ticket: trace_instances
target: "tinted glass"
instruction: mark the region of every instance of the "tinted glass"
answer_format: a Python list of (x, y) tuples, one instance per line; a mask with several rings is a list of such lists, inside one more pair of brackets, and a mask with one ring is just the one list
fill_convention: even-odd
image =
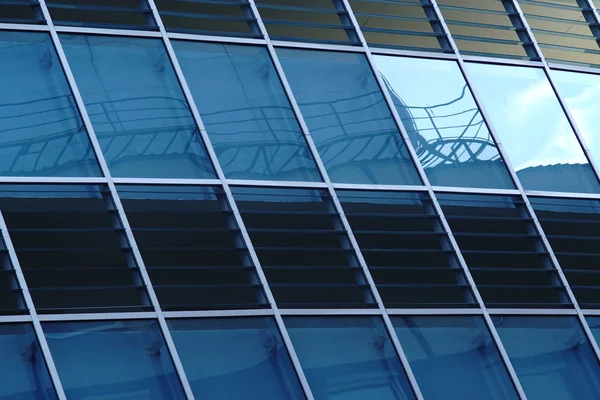
[(372, 46), (399, 48), (410, 50), (436, 52), (451, 51), (445, 34), (430, 3), (426, 1), (414, 0), (350, 0), (351, 7), (367, 43)]
[(336, 182), (374, 184), (420, 184), (420, 180), (374, 76), (366, 59), (362, 54), (291, 49), (278, 49), (277, 52), (309, 129), (332, 181)]
[(425, 317), (417, 316), (393, 318), (393, 324), (425, 399), (431, 400), (462, 399), (519, 399), (502, 360), (482, 317), (468, 316), (431, 316)]
[(600, 75), (579, 73), (567, 71), (551, 70), (551, 76), (575, 121), (578, 128), (584, 139), (586, 145), (596, 162), (600, 162), (600, 135), (597, 134), (600, 130)]
[(260, 318), (239, 318), (189, 319), (169, 320), (169, 326), (195, 396), (200, 399), (223, 400), (255, 400), (272, 399), (299, 400), (305, 398), (281, 337), (273, 319)]
[(515, 188), (480, 112), (456, 63), (449, 61), (383, 56), (375, 56), (377, 66), (386, 83), (400, 117), (432, 185), (443, 186)]
[(37, 24), (45, 23), (44, 18), (39, 7), (39, 2), (36, 0), (13, 0), (11, 1), (6, 1), (0, 2), (0, 23), (39, 23)]
[(574, 64), (582, 64), (586, 66), (598, 66), (600, 62), (600, 49), (597, 42), (598, 33), (598, 25), (586, 0), (519, 0), (520, 6), (538, 44), (547, 61)]
[(543, 69), (470, 63), (467, 68), (494, 128), (519, 178), (525, 189), (567, 192), (599, 192), (600, 188), (597, 180), (545, 74)]
[(174, 41), (174, 47), (192, 93), (225, 174), (228, 178), (239, 179), (294, 180), (301, 181), (317, 181), (321, 179), (277, 74), (266, 49), (262, 47), (179, 41)]
[(59, 25), (81, 26), (92, 27), (126, 29), (149, 30), (157, 30), (156, 25), (152, 16), (152, 12), (146, 3), (146, 0), (48, 0), (46, 3), (50, 12), (54, 24)]
[(259, 30), (247, 0), (154, 0), (165, 27), (169, 31), (209, 35), (251, 37), (261, 38), (262, 35)]
[(287, 328), (313, 394), (316, 400), (354, 400), (375, 399), (380, 400), (415, 399), (400, 362), (382, 321), (377, 317), (296, 317), (285, 319)]
[(61, 35), (62, 42), (107, 162), (113, 176), (127, 177), (180, 178), (213, 178), (214, 174), (195, 123), (162, 43), (159, 39), (150, 39), (104, 36)]
[(584, 332), (575, 316), (560, 317), (546, 316), (537, 317), (521, 316), (492, 317), (492, 318), (528, 399), (533, 400), (569, 400), (592, 399), (600, 397), (600, 366)]
[(85, 129), (49, 35), (45, 33), (36, 33), (9, 31), (1, 31), (0, 37), (0, 121), (0, 175), (9, 176), (97, 176), (101, 175)]
[(0, 398), (10, 400), (52, 400), (57, 399), (35, 334), (32, 326), (28, 324), (1, 324), (0, 329), (0, 353), (2, 357), (0, 364)]
[(427, 193), (403, 192), (356, 191), (338, 191), (338, 196), (356, 239), (383, 301), (388, 308), (410, 308), (423, 307), (435, 308), (472, 307), (477, 306), (470, 292), (469, 287), (446, 235), (442, 230), (440, 222)]
[(110, 198), (107, 187), (100, 185), (5, 185), (0, 185), (0, 207), (33, 300), (39, 313), (101, 312), (120, 311), (145, 311), (152, 308), (149, 304), (144, 286), (120, 221), (113, 211), (115, 207)]
[(183, 392), (157, 322), (148, 320), (127, 320), (123, 321), (56, 322), (42, 324), (64, 389), (69, 400), (89, 399), (93, 398), (179, 400), (185, 399)]
[(360, 45), (349, 17), (341, 2), (334, 0), (255, 0), (257, 7), (271, 39), (310, 42), (341, 44), (351, 44)]
[(472, 55), (529, 59), (539, 59), (535, 53), (531, 40), (516, 15), (514, 8), (510, 1), (496, 0), (438, 0), (437, 2), (459, 51), (463, 54)]
[(122, 203), (146, 267), (163, 310), (236, 309), (270, 307), (263, 295), (262, 288), (224, 194), (218, 187), (118, 185)]

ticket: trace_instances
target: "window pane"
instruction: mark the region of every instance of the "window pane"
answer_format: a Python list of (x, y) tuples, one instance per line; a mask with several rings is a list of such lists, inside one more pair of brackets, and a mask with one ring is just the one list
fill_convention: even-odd
[(402, 138), (397, 128), (366, 58), (361, 54), (291, 49), (278, 49), (277, 52), (309, 129), (332, 181), (344, 183), (385, 184), (421, 184)]
[(543, 70), (544, 69), (472, 63), (468, 63), (467, 68), (478, 94), (486, 109), (497, 134), (524, 188), (530, 190), (541, 190), (565, 192), (600, 192), (600, 187), (597, 180)]
[(262, 38), (262, 35), (259, 30), (247, 0), (154, 0), (167, 31), (208, 35), (232, 36)]
[(163, 310), (236, 309), (270, 307), (264, 297), (262, 288), (224, 194), (216, 187), (166, 186), (141, 186), (119, 185), (118, 190), (138, 246)]
[(40, 9), (38, 0), (12, 0), (4, 3), (0, 3), (0, 23), (35, 23), (39, 24), (46, 23)]
[(88, 137), (49, 35), (44, 33), (1, 31), (0, 36), (0, 113), (0, 175), (11, 176), (101, 176), (100, 171)]
[(600, 162), (600, 137), (598, 134), (598, 128), (600, 125), (600, 75), (579, 73), (567, 71), (551, 70), (551, 76), (576, 123), (577, 127), (582, 135), (586, 145), (596, 162)]
[(339, 199), (373, 277), (383, 301), (388, 308), (440, 307), (471, 307), (476, 306), (462, 271), (429, 197), (426, 193), (399, 192), (352, 191), (344, 190), (338, 192)]
[(270, 57), (266, 49), (262, 47), (179, 41), (174, 41), (173, 45), (195, 100), (224, 172), (227, 178), (305, 181), (321, 181), (320, 176)]
[(386, 83), (400, 117), (432, 185), (489, 188), (515, 188), (487, 127), (457, 64), (453, 61), (393, 57), (375, 55), (377, 66)]
[(31, 324), (0, 324), (0, 353), (2, 357), (0, 364), (0, 398), (8, 400), (52, 400), (57, 399), (35, 333)]
[(600, 397), (600, 366), (584, 332), (575, 316), (556, 317), (550, 316), (531, 317), (526, 316), (493, 317), (498, 332), (527, 397), (531, 400), (569, 400), (592, 399)]
[(118, 311), (146, 311), (153, 308), (148, 303), (146, 292), (120, 222), (113, 211), (115, 207), (105, 186), (87, 185), (1, 185), (0, 190), (0, 206), (18, 258), (34, 302), (39, 313), (99, 312)]
[(600, 240), (600, 202), (596, 200), (529, 197), (531, 204), (560, 264), (577, 299), (579, 304), (583, 308), (600, 308), (600, 248), (598, 244)]
[(169, 320), (168, 323), (187, 375), (196, 398), (216, 400), (278, 399), (297, 400), (305, 398), (285, 347), (274, 321), (270, 318), (214, 318)]
[[(22, 291), (17, 280), (16, 274), (7, 249), (4, 240), (0, 237), (0, 315), (23, 314), (28, 314), (29, 312), (24, 302), (22, 295)], [(0, 235), (3, 233), (0, 230)]]
[(106, 160), (113, 176), (124, 177), (180, 178), (213, 178), (214, 174), (196, 125), (161, 40), (106, 36), (60, 35), (63, 45), (87, 108)]
[(519, 4), (530, 27), (547, 61), (574, 64), (581, 64), (585, 66), (600, 66), (600, 49), (597, 42), (598, 25), (591, 10), (587, 5), (585, 0), (519, 0)]
[(50, 12), (54, 24), (59, 25), (92, 27), (126, 29), (149, 30), (158, 30), (152, 16), (152, 12), (146, 2), (146, 0), (47, 0), (46, 3)]
[(322, 190), (271, 188), (233, 187), (232, 191), (257, 255), (268, 280), (275, 299), (281, 308), (362, 308), (375, 306), (363, 273), (345, 231), (341, 227), (341, 222), (328, 193)]
[(398, 48), (417, 51), (442, 52), (451, 52), (446, 36), (441, 29), (440, 23), (436, 16), (432, 6), (425, 1), (415, 0), (350, 0), (350, 4), (367, 43), (372, 46)]
[(350, 400), (375, 399), (380, 400), (415, 399), (395, 350), (383, 323), (379, 317), (291, 317), (284, 320), (314, 396), (316, 400)]
[(535, 53), (531, 40), (519, 19), (510, 1), (496, 0), (438, 0), (437, 2), (459, 51), (463, 54), (492, 57), (500, 57), (538, 60), (539, 58)]
[(257, 7), (271, 39), (336, 44), (347, 44), (360, 45), (349, 17), (341, 2), (333, 0), (256, 0)]
[(570, 307), (564, 288), (528, 212), (521, 198), (514, 196), (496, 196), (449, 194), (440, 193), (437, 197), (463, 256), (471, 272), (483, 299), (488, 306), (503, 308), (521, 307), (548, 308)]
[(482, 317), (468, 316), (429, 316), (393, 317), (395, 329), (424, 396), (427, 400), (464, 399), (488, 399), (501, 400), (518, 398), (503, 362)]
[(69, 400), (100, 399), (147, 399), (166, 400), (185, 399), (180, 383), (157, 322), (148, 320), (126, 320), (118, 321), (54, 322), (42, 324), (64, 389)]

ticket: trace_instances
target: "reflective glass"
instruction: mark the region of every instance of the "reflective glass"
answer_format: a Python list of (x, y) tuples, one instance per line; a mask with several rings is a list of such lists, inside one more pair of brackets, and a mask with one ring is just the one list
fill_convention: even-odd
[(420, 184), (420, 180), (403, 141), (366, 58), (361, 54), (292, 49), (278, 49), (277, 52), (302, 113), (332, 181), (346, 183), (375, 184)]
[(30, 324), (20, 324), (0, 324), (0, 352), (1, 356), (0, 367), (0, 398), (7, 400), (50, 400), (57, 399), (33, 328)]
[(467, 68), (476, 90), (491, 120), (493, 126), (521, 182), (525, 189), (567, 192), (599, 192), (600, 187), (596, 178), (547, 78), (543, 69), (478, 63), (468, 63)]
[(425, 399), (431, 400), (462, 399), (519, 399), (494, 342), (481, 316), (407, 316), (393, 318), (393, 324)]
[(275, 323), (271, 318), (224, 318), (178, 319), (168, 321), (169, 326), (188, 379), (196, 398), (216, 400), (262, 400), (266, 399), (293, 400), (305, 398), (291, 362)]
[(498, 316), (492, 318), (526, 395), (529, 400), (575, 400), (600, 398), (600, 366), (584, 332), (575, 316), (536, 316)]
[(356, 317), (342, 316), (340, 317), (286, 317), (285, 322), (294, 347), (316, 400), (356, 400), (375, 399), (380, 400), (415, 399), (400, 362), (383, 323), (379, 317)]
[(66, 395), (69, 400), (88, 399), (174, 400), (185, 399), (183, 392), (157, 322), (148, 320), (126, 320), (120, 321), (52, 322), (43, 324), (44, 331)]
[(567, 71), (551, 70), (551, 76), (576, 123), (577, 127), (582, 135), (586, 145), (596, 162), (600, 162), (600, 135), (598, 135), (600, 124), (600, 75), (579, 73)]
[(0, 31), (0, 175), (11, 176), (101, 176), (100, 171), (88, 137), (49, 35), (44, 33)]
[(124, 177), (181, 178), (213, 178), (214, 174), (196, 125), (161, 40), (109, 36), (60, 35), (62, 42), (105, 157), (113, 176)]
[(491, 188), (515, 188), (513, 183), (480, 112), (456, 63), (451, 61), (383, 56), (376, 55), (375, 59), (379, 70), (388, 88), (399, 115), (429, 179), (432, 185)]
[(174, 41), (173, 45), (199, 110), (224, 172), (228, 178), (239, 179), (292, 180), (301, 181), (321, 181), (320, 176), (302, 133), (266, 48), (255, 46), (245, 46), (183, 41)]

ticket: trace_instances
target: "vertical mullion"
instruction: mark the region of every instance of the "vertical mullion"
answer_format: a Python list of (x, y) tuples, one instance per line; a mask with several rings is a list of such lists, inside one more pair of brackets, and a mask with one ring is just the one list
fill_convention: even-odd
[[(367, 57), (382, 92), (396, 124), (421, 178), (425, 184), (435, 210), (439, 216), (441, 225), (447, 235), (451, 245), (457, 256), (459, 264), (463, 271), (479, 307), (482, 311), (485, 322), (505, 364), (511, 379), (519, 395), (522, 399), (526, 399), (526, 396), (499, 336), (484, 302), (479, 292), (477, 287), (445, 216), (434, 191), (419, 160), (404, 126), (383, 80), (379, 72), (371, 52), (361, 31), (358, 29), (358, 33), (365, 49)], [(462, 59), (450, 34), (447, 26), (440, 13), (436, 3), (432, 2), (431, 4), (442, 29), (453, 51), (457, 56), (457, 60), (462, 71)], [(343, 0), (350, 13), (352, 20), (357, 28), (359, 25), (350, 7), (348, 0)]]
[(34, 304), (12, 242), (2, 213), (0, 210), (0, 231), (16, 276), (17, 281), (21, 289), (24, 302), (29, 311), (32, 320), (32, 324), (38, 340), (42, 354), (49, 372), (55, 390), (60, 400), (66, 400), (66, 395), (58, 374), (56, 366), (54, 362)]
[(154, 1), (155, 0), (147, 0), (152, 11), (162, 37), (163, 42), (187, 101), (210, 159), (215, 169), (217, 176), (221, 183), (226, 198), (229, 203), (235, 221), (240, 229), (240, 233), (246, 245), (248, 252), (260, 281), (267, 300), (270, 304), (275, 320), (304, 392), (309, 400), (314, 399), (296, 353), (292, 346), (290, 337), (285, 327), (284, 322), (269, 286), (259, 259), (251, 241), (227, 180), (219, 162), (201, 117), (171, 43), (166, 30)]
[[(457, 52), (459, 65), (468, 85), (484, 119), (487, 123), (490, 133), (496, 142), (499, 151), (522, 197), (524, 204), (541, 239), (544, 246), (547, 250), (551, 261), (568, 296), (576, 311), (583, 328), (587, 335), (596, 356), (600, 361), (600, 351), (587, 324), (576, 299), (561, 267), (534, 211), (523, 187), (519, 180), (510, 160), (504, 151), (503, 146), (492, 125), (486, 110), (479, 98), (477, 91), (471, 81), (463, 59), (461, 54)], [(556, 93), (555, 87), (549, 76), (549, 67), (531, 30), (517, 2), (513, 0), (510, 0), (533, 44), (534, 48), (538, 54), (543, 64), (545, 72), (549, 79), (553, 89)], [(435, 0), (431, 0), (434, 4), (444, 25), (445, 22)], [(559, 99), (561, 106), (566, 110), (561, 98)], [(450, 36), (451, 44), (455, 46), (454, 39)], [(575, 126), (570, 118), (569, 121), (575, 131)]]
[[(262, 29), (268, 49), (282, 84), (304, 135), (310, 151), (326, 184), (336, 212), (339, 216), (344, 230), (347, 235), (354, 253), (365, 277), (367, 283), (383, 319), (385, 325), (397, 354), (405, 371), (412, 389), (419, 400), (424, 399), (404, 351), (396, 335), (393, 325), (380, 296), (355, 237), (352, 231), (332, 183), (305, 121), (279, 60), (274, 46), (259, 13), (254, 0), (250, 0), (250, 5), (257, 19), (258, 25)], [(345, 6), (359, 39), (363, 37), (356, 29), (357, 25), (353, 15), (345, 2), (340, 2), (338, 6)], [(367, 51), (365, 46), (361, 46), (361, 54)]]
[[(567, 293), (575, 308), (578, 317), (592, 347), (596, 357), (600, 363), (600, 349), (589, 327), (576, 298), (560, 265), (554, 253), (525, 192), (519, 183), (519, 189), (522, 193), (527, 207), (547, 249)], [(521, 19), (523, 25), (529, 34), (543, 64), (544, 71), (559, 102), (566, 115), (567, 119), (584, 151), (587, 158), (597, 178), (600, 176), (598, 168), (578, 129), (573, 117), (552, 78), (550, 73), (550, 69), (547, 61), (544, 56), (518, 3), (516, 0), (511, 0), (516, 11)]]
[(114, 206), (119, 216), (125, 232), (126, 237), (131, 246), (134, 258), (145, 286), (151, 303), (157, 314), (157, 318), (164, 339), (186, 396), (190, 400), (194, 399), (192, 391), (166, 322), (146, 268), (126, 216), (107, 163), (102, 152), (101, 148), (74, 77), (47, 6), (45, 0), (40, 0), (40, 5), (42, 12), (46, 18), (52, 40), (79, 111), (102, 172), (105, 176)]

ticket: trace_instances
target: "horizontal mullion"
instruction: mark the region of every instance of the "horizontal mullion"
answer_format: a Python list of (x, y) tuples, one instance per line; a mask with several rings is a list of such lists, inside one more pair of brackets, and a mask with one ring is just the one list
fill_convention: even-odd
[(347, 14), (347, 10), (324, 9), (312, 7), (294, 6), (273, 4), (263, 3), (262, 4), (259, 0), (256, 4), (260, 12), (261, 9), (273, 9), (287, 11), (303, 11), (316, 13), (323, 14), (335, 14), (340, 15)]
[(226, 214), (232, 214), (231, 210), (222, 209), (224, 210), (208, 209), (185, 209), (187, 208), (172, 209), (156, 208), (142, 209), (130, 207), (125, 207), (126, 214), (141, 214), (145, 213), (158, 214), (211, 214), (219, 215)]
[(153, 10), (140, 8), (139, 9), (128, 7), (118, 7), (110, 6), (79, 4), (50, 3), (49, 3), (48, 4), (48, 9), (64, 9), (90, 11), (104, 11), (120, 13), (139, 13), (151, 15), (152, 11)]
[(533, 268), (511, 267), (468, 267), (468, 269), (472, 271), (495, 272), (514, 272), (512, 273), (521, 272), (534, 272), (542, 274), (543, 273), (551, 273), (553, 274), (557, 272), (557, 270), (553, 268), (552, 269), (548, 268)]
[(150, 264), (146, 264), (146, 269), (155, 271), (159, 270), (174, 271), (172, 272), (181, 271), (189, 271), (212, 270), (247, 270), (249, 271), (254, 270), (255, 266), (218, 266), (214, 265), (208, 266), (203, 265), (197, 266), (154, 266)]
[(23, 232), (29, 232), (33, 233), (40, 232), (40, 233), (45, 232), (123, 232), (126, 230), (123, 228), (10, 228), (9, 231), (10, 233)]
[(141, 250), (164, 251), (177, 251), (196, 250), (210, 252), (219, 251), (245, 251), (248, 250), (244, 247), (236, 247), (214, 246), (204, 247), (200, 245), (196, 246), (162, 246), (140, 245), (138, 243), (138, 248)]
[(279, 228), (247, 228), (248, 233), (275, 233), (298, 234), (308, 234), (306, 233), (315, 234), (322, 234), (326, 235), (335, 234), (343, 234), (347, 232), (342, 229), (333, 229), (329, 230), (323, 229), (309, 229), (295, 228), (291, 229)]
[(471, 287), (467, 284), (458, 284), (460, 283), (452, 284), (426, 283), (404, 283), (400, 284), (390, 283), (376, 283), (377, 288), (392, 288), (396, 287), (401, 288), (455, 288), (466, 289)]
[(107, 312), (116, 312), (113, 310), (121, 310), (117, 312), (127, 312), (154, 311), (154, 307), (151, 305), (127, 305), (105, 306), (98, 306), (66, 307), (45, 307), (38, 305), (36, 307), (37, 311), (43, 310), (45, 314), (54, 314), (58, 313), (62, 314), (69, 313), (81, 313), (81, 310), (89, 310), (96, 314), (104, 311), (101, 310), (109, 310)]
[(537, 252), (527, 251), (500, 250), (475, 250), (461, 249), (461, 254), (492, 254), (527, 255), (539, 255), (541, 256), (548, 255), (548, 252), (544, 251)]
[(552, 285), (542, 285), (520, 284), (487, 284), (477, 283), (476, 287), (483, 288), (509, 289), (517, 289), (540, 290), (547, 290), (551, 289), (556, 290), (565, 290), (564, 286)]
[(557, 256), (571, 256), (590, 257), (597, 257), (600, 255), (597, 253), (593, 253), (573, 252), (568, 252), (556, 251), (555, 249), (554, 254)]
[(369, 27), (361, 27), (362, 32), (369, 32), (390, 34), (403, 35), (409, 36), (432, 37), (437, 38), (446, 37), (446, 34), (443, 32), (434, 32), (416, 31), (412, 31), (396, 29), (385, 28)]
[(546, 234), (546, 237), (550, 239), (558, 239), (577, 240), (581, 240), (600, 241), (600, 236), (575, 235), (563, 234)]
[(103, 285), (101, 286), (63, 286), (41, 287), (29, 287), (29, 292), (46, 292), (50, 291), (59, 292), (80, 291), (115, 290), (127, 290), (127, 289), (139, 291), (140, 290), (145, 290), (146, 286), (144, 285)]
[(131, 266), (99, 267), (41, 267), (38, 266), (34, 267), (28, 267), (23, 269), (28, 273), (31, 272), (59, 272), (63, 271), (74, 272), (101, 271), (127, 271), (134, 272), (140, 269), (136, 266)]
[(250, 17), (243, 17), (220, 15), (212, 14), (192, 13), (169, 11), (160, 11), (160, 16), (167, 16), (187, 18), (194, 19), (209, 19), (229, 21), (236, 21), (250, 23), (254, 22), (256, 18)]
[(513, 40), (493, 38), (487, 38), (464, 35), (453, 34), (453, 38), (458, 40), (473, 41), (483, 43), (491, 43), (505, 45), (528, 45), (533, 43), (531, 42), (526, 42), (519, 40)]
[(132, 227), (132, 232), (172, 232), (176, 233), (181, 232), (224, 232), (231, 233), (238, 232), (241, 230), (238, 228), (140, 228)]
[(216, 289), (239, 288), (251, 288), (255, 289), (262, 288), (262, 284), (241, 283), (239, 284), (184, 284), (158, 284), (154, 283), (152, 286), (155, 288), (166, 288), (189, 289)]
[(280, 247), (254, 246), (254, 250), (271, 251), (305, 251), (328, 252), (354, 252), (354, 249), (350, 248), (345, 249), (340, 247), (339, 248), (331, 247), (294, 247), (284, 246)]
[(105, 250), (111, 250), (115, 251), (118, 250), (127, 251), (131, 251), (132, 248), (130, 246), (116, 247), (103, 246), (93, 247), (72, 247), (62, 246), (60, 247), (50, 247), (46, 248), (40, 247), (16, 247), (15, 249), (17, 253), (22, 252), (57, 252), (74, 251), (81, 252)]
[(364, 253), (409, 253), (407, 254), (416, 253), (425, 253), (429, 254), (433, 253), (442, 254), (453, 254), (455, 251), (452, 249), (428, 248), (424, 249), (401, 249), (379, 248), (366, 247), (362, 246), (360, 250)]
[(357, 283), (355, 284), (333, 283), (306, 284), (296, 283), (269, 283), (269, 287), (276, 287), (299, 288), (325, 288), (323, 287), (332, 288), (353, 288), (368, 289), (370, 286), (367, 284), (361, 284)]
[(245, 210), (240, 208), (240, 212), (243, 218), (244, 215), (268, 215), (266, 216), (275, 215), (289, 215), (310, 216), (338, 216), (337, 212), (313, 211), (278, 211), (256, 210)]
[(348, 265), (342, 266), (325, 266), (321, 265), (317, 266), (292, 266), (270, 265), (264, 265), (263, 263), (262, 268), (264, 270), (315, 270), (319, 271), (332, 270), (341, 270), (345, 271), (350, 270), (362, 271), (362, 267), (358, 266), (352, 266)]
[(303, 22), (293, 21), (274, 19), (263, 19), (263, 23), (267, 24), (282, 25), (293, 26), (310, 27), (314, 28), (335, 29), (354, 29), (353, 25), (346, 25), (341, 23), (340, 20), (340, 25), (319, 23), (311, 22)]
[(440, 236), (446, 236), (447, 234), (446, 232), (424, 231), (405, 231), (383, 230), (356, 229), (351, 230), (356, 234), (363, 234), (367, 235), (367, 234), (387, 236), (433, 236), (431, 237)]
[(445, 216), (447, 220), (458, 220), (489, 221), (532, 221), (532, 219), (527, 217), (506, 217), (490, 216), (456, 215), (450, 214), (446, 214)]
[(475, 233), (467, 232), (454, 232), (452, 236), (459, 237), (483, 237), (481, 238), (490, 237), (494, 237), (511, 239), (524, 238), (539, 238), (539, 234), (527, 234), (505, 233), (489, 233), (479, 232)]
[(380, 18), (401, 21), (408, 21), (427, 22), (432, 23), (439, 22), (438, 18), (433, 18), (419, 17), (399, 15), (390, 15), (366, 12), (354, 12), (355, 16), (359, 17)]

